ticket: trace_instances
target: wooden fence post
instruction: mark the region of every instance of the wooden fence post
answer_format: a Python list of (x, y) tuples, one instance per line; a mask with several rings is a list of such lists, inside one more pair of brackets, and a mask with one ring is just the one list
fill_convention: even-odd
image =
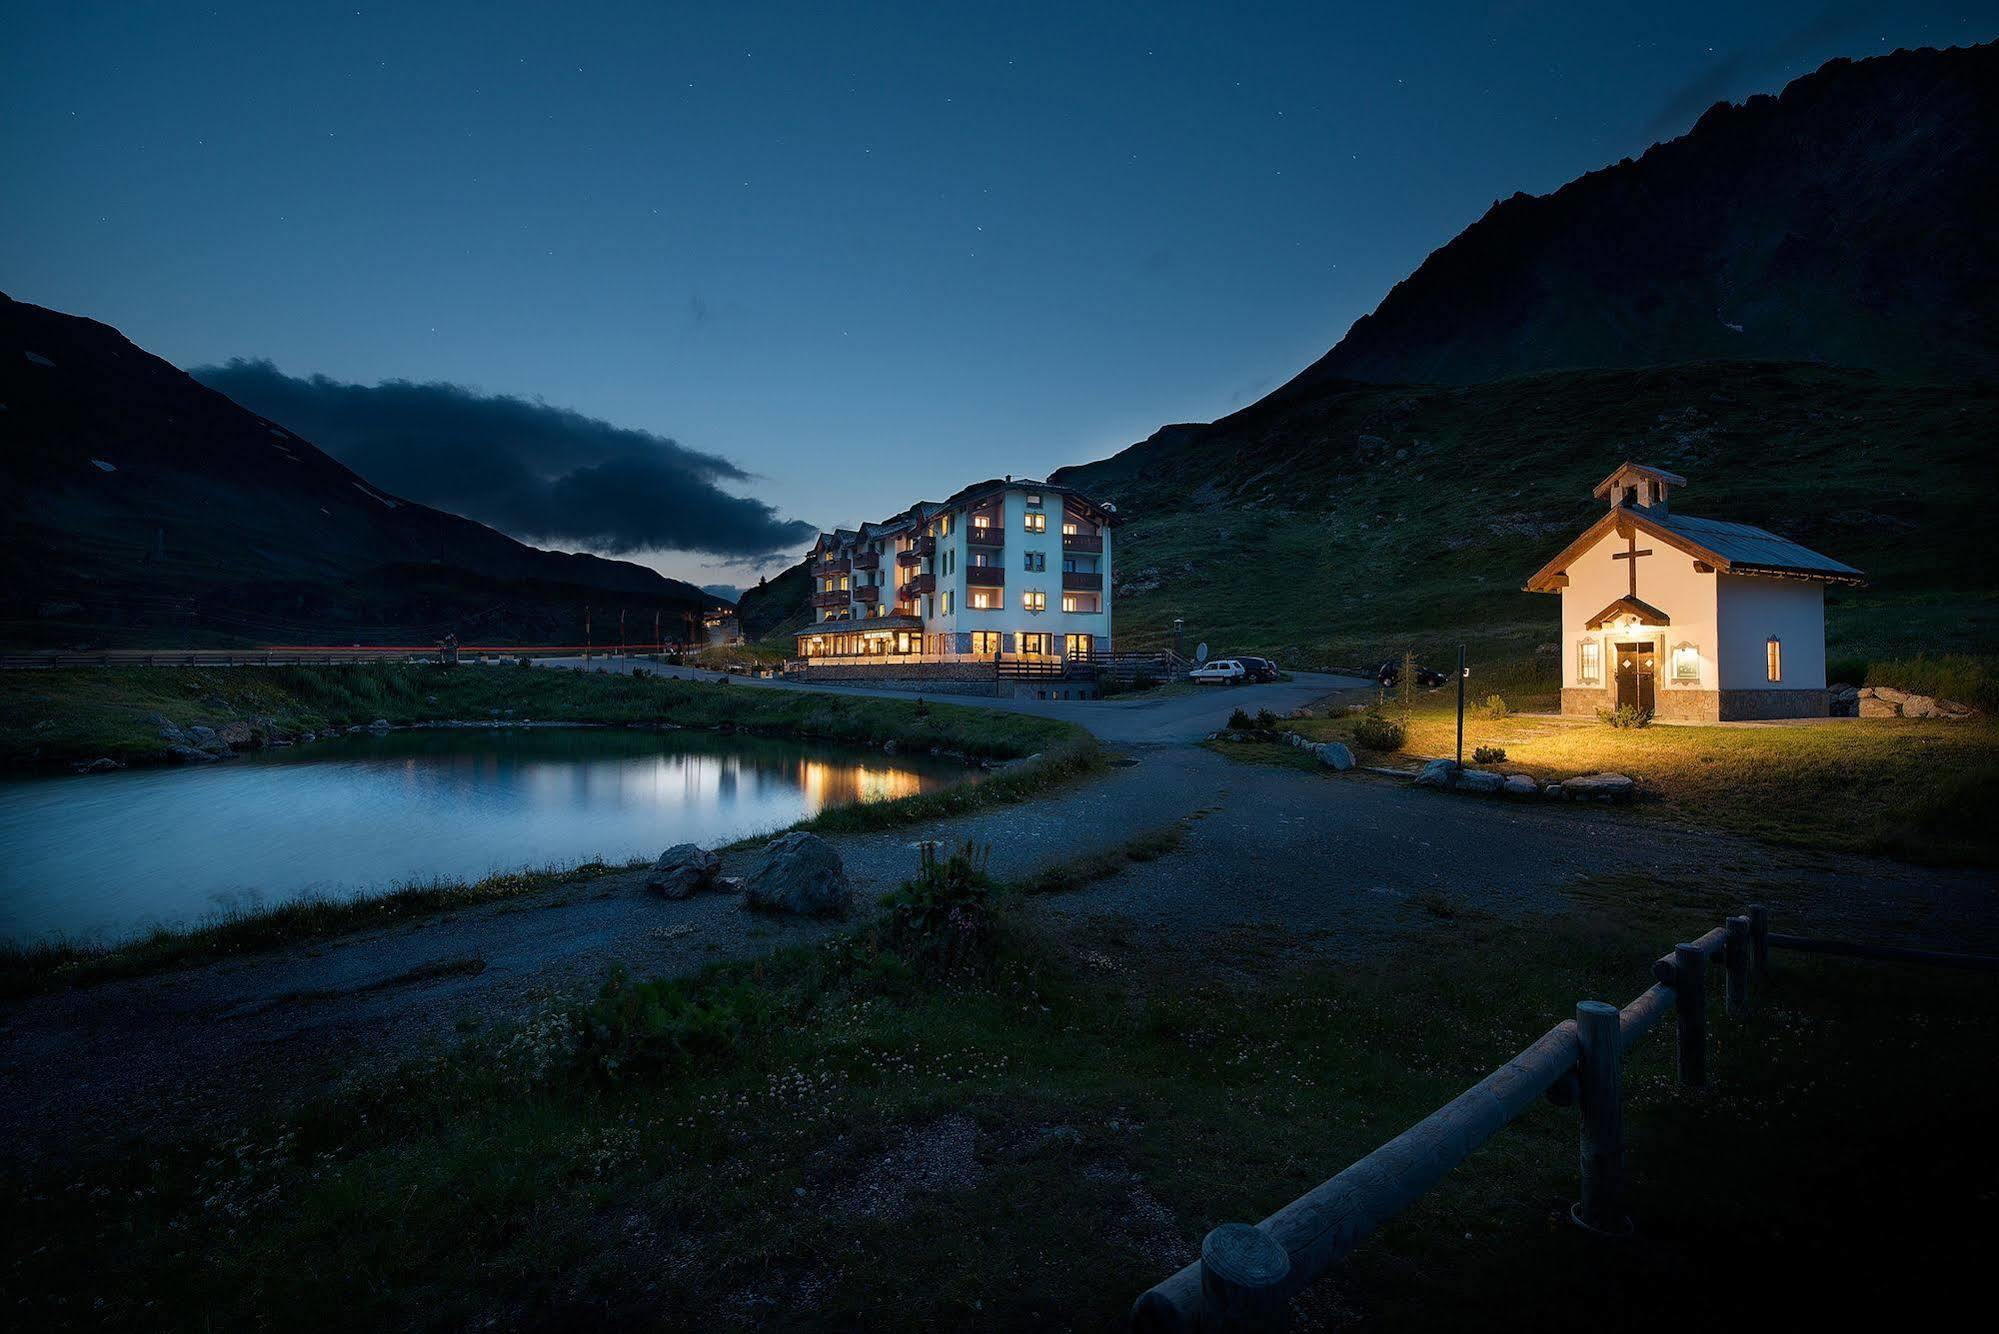
[(1200, 1263), (1201, 1315), (1199, 1326), (1203, 1334), (1262, 1334), (1283, 1329), (1288, 1311), (1287, 1281), (1291, 1272), (1287, 1250), (1261, 1227), (1233, 1222), (1212, 1230), (1203, 1241)]
[(1724, 945), (1725, 983), (1725, 1007), (1731, 1018), (1738, 1018), (1748, 1015), (1751, 1006), (1750, 989), (1751, 955), (1750, 922), (1746, 916), (1731, 916), (1725, 920), (1726, 937)]
[(1681, 1085), (1695, 1089), (1705, 1084), (1705, 1013), (1706, 1007), (1705, 954), (1698, 946), (1682, 943), (1674, 946), (1674, 984), (1678, 1039), (1678, 1072)]
[(1572, 1219), (1592, 1232), (1620, 1235), (1630, 1227), (1622, 1204), (1624, 1172), (1621, 1105), (1620, 1011), (1615, 1007), (1599, 1001), (1582, 1001), (1576, 1008), (1576, 1031), (1580, 1051), (1579, 1066), (1581, 1198), (1571, 1211)]
[(1769, 911), (1766, 905), (1752, 903), (1748, 910), (1752, 951), (1753, 971), (1759, 979), (1767, 972), (1768, 962)]

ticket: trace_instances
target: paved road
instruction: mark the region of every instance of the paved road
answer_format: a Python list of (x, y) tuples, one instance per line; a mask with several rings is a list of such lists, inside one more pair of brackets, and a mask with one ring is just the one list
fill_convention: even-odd
[[(1799, 854), (1606, 809), (1512, 804), (1417, 790), (1391, 780), (1244, 763), (1188, 743), (1236, 706), (1288, 708), (1326, 683), (1305, 681), (1228, 692), (1096, 705), (1013, 702), (1087, 719), (1123, 756), (1106, 777), (1035, 800), (911, 830), (836, 838), (862, 902), (897, 884), (917, 866), (919, 838), (989, 845), (994, 873), (1011, 880), (1172, 825), (1186, 830), (1181, 850), (1080, 890), (1035, 901), (1034, 912), (1131, 945), (1135, 960), (1161, 950), (1190, 951), (1219, 964), (1248, 932), (1280, 948), (1352, 955), (1416, 929), (1436, 906), (1514, 916), (1563, 911), (1615, 913), (1618, 897), (1599, 893), (1605, 876), (1640, 877), (1686, 892), (1717, 884), (1771, 901), (1786, 926), (1831, 933), (1878, 929), (1903, 942), (1999, 952), (1989, 873), (1918, 868), (1863, 857)], [(642, 873), (624, 873), (429, 920), (196, 969), (29, 999), (0, 1008), (0, 1151), (24, 1158), (127, 1135), (170, 1134), (237, 1119), (262, 1099), (300, 1094), (455, 1040), (462, 1025), (518, 1019), (596, 985), (614, 965), (641, 975), (676, 973), (821, 937), (831, 925), (751, 917), (734, 897), (711, 895), (671, 904), (645, 892)]]

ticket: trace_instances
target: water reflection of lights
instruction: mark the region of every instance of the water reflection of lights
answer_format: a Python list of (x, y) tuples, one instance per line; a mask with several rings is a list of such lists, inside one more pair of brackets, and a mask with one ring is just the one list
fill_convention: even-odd
[(904, 770), (874, 768), (859, 764), (835, 765), (805, 758), (799, 762), (799, 784), (810, 810), (816, 812), (832, 805), (879, 802), (918, 794), (924, 790), (923, 779), (916, 773)]

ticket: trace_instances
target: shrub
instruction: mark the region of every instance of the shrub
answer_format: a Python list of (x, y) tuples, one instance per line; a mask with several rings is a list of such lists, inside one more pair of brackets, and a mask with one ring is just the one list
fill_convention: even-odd
[(1507, 758), (1507, 753), (1502, 747), (1488, 746), (1478, 746), (1473, 753), (1474, 762), (1482, 765), (1503, 763)]
[(1496, 720), (1504, 719), (1510, 716), (1511, 710), (1503, 697), (1497, 694), (1492, 694), (1477, 708), (1477, 713), (1484, 718)]
[(1244, 710), (1238, 707), (1232, 711), (1226, 725), (1229, 730), (1250, 730), (1254, 725), (1252, 719)]
[(621, 969), (614, 972), (596, 1000), (582, 1011), (578, 1023), (582, 1037), (581, 1054), (589, 1070), (604, 1079), (616, 1079), (630, 1072), (680, 1070), (697, 1059), (730, 1050), (745, 1033), (763, 1027), (770, 1015), (770, 1000), (749, 981), (719, 990), (711, 996), (694, 996), (680, 981), (662, 980), (633, 984)]
[(1255, 726), (1260, 729), (1267, 730), (1274, 730), (1280, 721), (1273, 712), (1267, 708), (1260, 708), (1255, 717)]
[(989, 850), (968, 842), (941, 860), (935, 844), (924, 844), (918, 875), (881, 900), (888, 913), (886, 936), (889, 947), (918, 970), (938, 976), (981, 971), (992, 955), (993, 923), (990, 902), (993, 886), (986, 870)]
[(1378, 752), (1391, 752), (1399, 749), (1405, 741), (1406, 731), (1403, 725), (1379, 713), (1370, 713), (1363, 716), (1355, 728), (1353, 735), (1356, 743), (1368, 750)]
[(1631, 729), (1647, 727), (1652, 720), (1652, 713), (1648, 710), (1642, 710), (1628, 704), (1618, 706), (1614, 709), (1598, 708), (1597, 713), (1599, 720), (1614, 728), (1623, 729)]

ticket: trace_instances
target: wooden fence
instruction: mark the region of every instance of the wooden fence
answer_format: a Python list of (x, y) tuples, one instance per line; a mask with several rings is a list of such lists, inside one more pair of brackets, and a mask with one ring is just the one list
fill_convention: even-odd
[(1351, 1252), (1379, 1225), (1409, 1206), (1472, 1152), (1543, 1097), (1559, 1106), (1580, 1105), (1581, 1181), (1571, 1217), (1580, 1227), (1604, 1235), (1622, 1235), (1632, 1227), (1623, 1205), (1624, 1176), (1621, 1075), (1624, 1054), (1670, 1014), (1676, 1017), (1679, 1081), (1691, 1087), (1706, 1083), (1708, 962), (1721, 958), (1726, 1013), (1746, 1016), (1771, 948), (1999, 971), (1999, 959), (1771, 934), (1767, 908), (1753, 904), (1746, 913), (1661, 957), (1653, 966), (1655, 984), (1621, 1009), (1590, 999), (1501, 1067), (1444, 1107), (1258, 1224), (1227, 1223), (1207, 1235), (1198, 1260), (1139, 1296), (1132, 1312), (1132, 1327), (1141, 1331), (1261, 1331), (1281, 1328), (1290, 1298)]

